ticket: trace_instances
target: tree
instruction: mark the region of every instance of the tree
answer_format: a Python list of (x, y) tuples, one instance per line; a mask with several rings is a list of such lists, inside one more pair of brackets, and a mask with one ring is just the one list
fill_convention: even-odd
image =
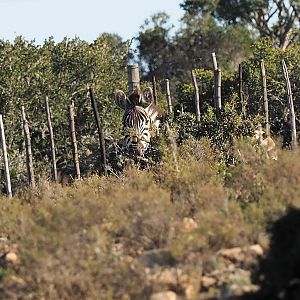
[(198, 67), (207, 69), (211, 69), (212, 65), (211, 58), (211, 53), (216, 52), (218, 56), (218, 62), (222, 68), (231, 69), (235, 69), (240, 62), (248, 56), (249, 52), (250, 46), (253, 41), (251, 34), (247, 29), (238, 24), (234, 24), (226, 26), (222, 26), (215, 21), (211, 16), (207, 15), (203, 17), (186, 15), (182, 21), (182, 26), (176, 34), (174, 41), (176, 44), (177, 57), (180, 57), (182, 64), (188, 73), (190, 73), (190, 69)]
[(209, 15), (201, 16), (194, 16), (186, 14), (182, 20), (180, 28), (171, 36), (172, 25), (169, 24), (169, 16), (164, 13), (160, 13), (146, 20), (139, 33), (138, 39), (139, 62), (144, 68), (144, 79), (150, 79), (151, 75), (155, 74), (157, 78), (171, 78), (180, 81), (190, 80), (190, 70), (197, 67), (206, 68), (211, 68), (211, 52), (217, 52), (218, 56), (218, 62), (222, 68), (235, 69), (239, 62), (248, 56), (253, 39), (251, 34), (248, 29), (238, 24), (234, 24), (223, 26)]
[(150, 19), (146, 19), (144, 23), (141, 27), (141, 29), (137, 38), (138, 46), (137, 45), (138, 54), (138, 58), (141, 63), (143, 67), (143, 72), (149, 75), (148, 77), (155, 73), (156, 77), (170, 77), (171, 73), (172, 58), (172, 40), (170, 34), (172, 27), (169, 23), (169, 16), (165, 13), (159, 13), (150, 17)]
[(212, 16), (217, 20), (226, 24), (239, 24), (247, 26), (255, 31), (259, 37), (271, 37), (275, 44), (279, 46), (280, 48), (285, 49), (299, 40), (300, 12), (300, 0), (243, 0), (245, 1), (237, 0), (185, 0), (180, 6), (189, 14), (193, 16), (198, 15), (204, 16), (208, 14)]
[(66, 38), (62, 41), (56, 44), (52, 38), (47, 39), (40, 47), (33, 42), (29, 42), (18, 36), (13, 43), (6, 41), (0, 40), (0, 111), (4, 117), (9, 155), (13, 161), (17, 161), (16, 157), (23, 156), (23, 139), (20, 118), (20, 109), (21, 105), (25, 106), (30, 128), (35, 163), (41, 162), (49, 157), (49, 139), (46, 138), (48, 133), (44, 111), (44, 98), (48, 95), (51, 108), (57, 152), (58, 166), (66, 166), (71, 162), (70, 139), (67, 111), (68, 106), (73, 100), (76, 110), (76, 125), (81, 154), (98, 143), (95, 133), (96, 127), (94, 119), (87, 86), (92, 84), (97, 99), (101, 105), (100, 113), (104, 123), (106, 137), (118, 136), (121, 130), (121, 114), (115, 105), (113, 99), (113, 93), (116, 88), (124, 89), (126, 82), (125, 70), (127, 62), (128, 44), (122, 42), (118, 36), (105, 34), (100, 36), (91, 44), (77, 38), (73, 39)]

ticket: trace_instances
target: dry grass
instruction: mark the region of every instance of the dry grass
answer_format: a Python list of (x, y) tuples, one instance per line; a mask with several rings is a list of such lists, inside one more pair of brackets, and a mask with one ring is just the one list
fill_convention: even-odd
[[(140, 170), (133, 168), (125, 172), (120, 178), (95, 176), (65, 188), (44, 181), (40, 182), (38, 191), (34, 193), (28, 190), (21, 191), (12, 199), (0, 198), (0, 237), (7, 238), (5, 248), (15, 250), (20, 260), (16, 264), (0, 265), (0, 298), (7, 299), (147, 299), (151, 292), (170, 287), (162, 283), (154, 283), (147, 280), (147, 270), (143, 256), (152, 251), (165, 250), (169, 257), (158, 264), (168, 264), (183, 269), (188, 273), (199, 277), (205, 265), (205, 258), (222, 248), (247, 245), (256, 242), (269, 225), (286, 212), (288, 206), (299, 207), (300, 177), (300, 153), (279, 152), (279, 158), (277, 162), (266, 161), (244, 143), (238, 146), (244, 158), (226, 170), (226, 174), (220, 171), (220, 165), (215, 161), (208, 142), (204, 140), (199, 142), (189, 141), (178, 150), (179, 175), (175, 170), (173, 156), (166, 151), (164, 161), (152, 170)], [(185, 220), (193, 220), (192, 228), (185, 228)], [(177, 286), (171, 286), (176, 292), (181, 293)]]

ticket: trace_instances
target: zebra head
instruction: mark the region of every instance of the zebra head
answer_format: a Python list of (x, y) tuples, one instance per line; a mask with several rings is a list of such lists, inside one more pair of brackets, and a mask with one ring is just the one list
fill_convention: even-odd
[(151, 135), (158, 132), (159, 121), (158, 116), (159, 112), (157, 107), (154, 103), (154, 99), (152, 89), (149, 87), (142, 92), (139, 88), (135, 88), (127, 97), (123, 91), (119, 90), (115, 91), (115, 100), (117, 105), (124, 110), (123, 121), (124, 132), (123, 147), (126, 153), (130, 155), (134, 155), (143, 156), (145, 152), (148, 148), (150, 143)]

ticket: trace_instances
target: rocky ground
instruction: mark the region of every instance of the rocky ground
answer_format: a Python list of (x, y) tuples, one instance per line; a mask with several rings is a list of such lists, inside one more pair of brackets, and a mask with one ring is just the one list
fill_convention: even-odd
[[(191, 269), (186, 267), (185, 263), (177, 264), (175, 263), (171, 253), (168, 249), (157, 249), (141, 253), (138, 257), (133, 257), (124, 255), (122, 259), (130, 261), (134, 264), (135, 261), (144, 266), (146, 276), (145, 280), (149, 286), (161, 287), (161, 290), (152, 293), (150, 300), (210, 299), (233, 299), (246, 293), (257, 291), (258, 287), (251, 282), (251, 270), (256, 264), (259, 257), (263, 256), (266, 244), (264, 245), (257, 244), (241, 248), (239, 247), (228, 249), (222, 249), (216, 253), (200, 256), (197, 254), (186, 259), (185, 262), (197, 264), (199, 272), (195, 272), (195, 268)], [(16, 244), (11, 244), (9, 238), (2, 236), (0, 239), (0, 265), (3, 271), (11, 268), (17, 268), (20, 261)], [(25, 281), (21, 278), (11, 274), (9, 284), (21, 286), (26, 285)], [(184, 230), (191, 230), (196, 225), (192, 219), (186, 219), (183, 226)], [(115, 253), (122, 256), (122, 244), (115, 244)], [(131, 298), (124, 295), (124, 300)]]

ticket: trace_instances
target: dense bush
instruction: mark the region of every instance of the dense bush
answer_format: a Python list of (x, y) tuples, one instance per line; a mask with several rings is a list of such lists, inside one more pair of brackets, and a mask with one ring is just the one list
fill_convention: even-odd
[[(296, 100), (299, 96), (299, 79), (300, 74), (299, 63), (299, 44), (285, 51), (278, 49), (274, 49), (269, 39), (263, 39), (257, 42), (252, 46), (253, 53), (252, 57), (243, 63), (243, 95), (244, 101), (242, 104), (239, 98), (239, 79), (238, 72), (227, 72), (226, 70), (222, 72), (222, 110), (217, 113), (214, 107), (214, 76), (211, 70), (196, 69), (196, 74), (200, 88), (200, 103), (201, 121), (198, 125), (195, 120), (194, 89), (192, 84), (182, 83), (177, 85), (176, 98), (177, 102), (174, 125), (178, 133), (180, 141), (190, 136), (197, 137), (208, 137), (211, 141), (216, 152), (220, 159), (227, 164), (231, 164), (234, 158), (232, 151), (233, 141), (242, 137), (252, 137), (259, 123), (265, 124), (264, 109), (260, 63), (264, 58), (267, 77), (267, 85), (269, 104), (269, 115), (272, 134), (284, 136), (283, 141), (284, 146), (287, 146), (290, 141), (291, 130), (288, 121), (288, 104), (286, 94), (286, 85), (282, 69), (282, 59), (285, 60), (289, 70), (290, 79), (293, 93), (297, 127), (299, 127), (299, 108)], [(180, 105), (183, 105), (184, 113), (180, 113)]]
[(93, 86), (99, 106), (105, 130), (106, 138), (119, 137), (121, 119), (119, 110), (114, 106), (113, 93), (116, 88), (124, 88), (126, 82), (127, 44), (122, 42), (119, 37), (104, 34), (91, 44), (77, 38), (72, 40), (65, 38), (62, 42), (56, 43), (51, 37), (41, 45), (26, 41), (18, 36), (13, 43), (6, 41), (0, 41), (0, 111), (4, 118), (9, 154), (15, 172), (19, 172), (17, 164), (14, 163), (18, 156), (22, 156), (24, 149), (20, 113), (21, 105), (25, 106), (31, 132), (34, 158), (37, 164), (50, 158), (48, 132), (44, 107), (45, 97), (49, 97), (52, 114), (58, 162), (59, 166), (69, 166), (72, 153), (70, 141), (68, 114), (68, 106), (73, 100), (75, 107), (77, 136), (80, 145), (79, 150), (82, 155), (88, 150), (96, 150), (91, 146), (97, 143), (96, 127), (88, 93), (88, 85)]

